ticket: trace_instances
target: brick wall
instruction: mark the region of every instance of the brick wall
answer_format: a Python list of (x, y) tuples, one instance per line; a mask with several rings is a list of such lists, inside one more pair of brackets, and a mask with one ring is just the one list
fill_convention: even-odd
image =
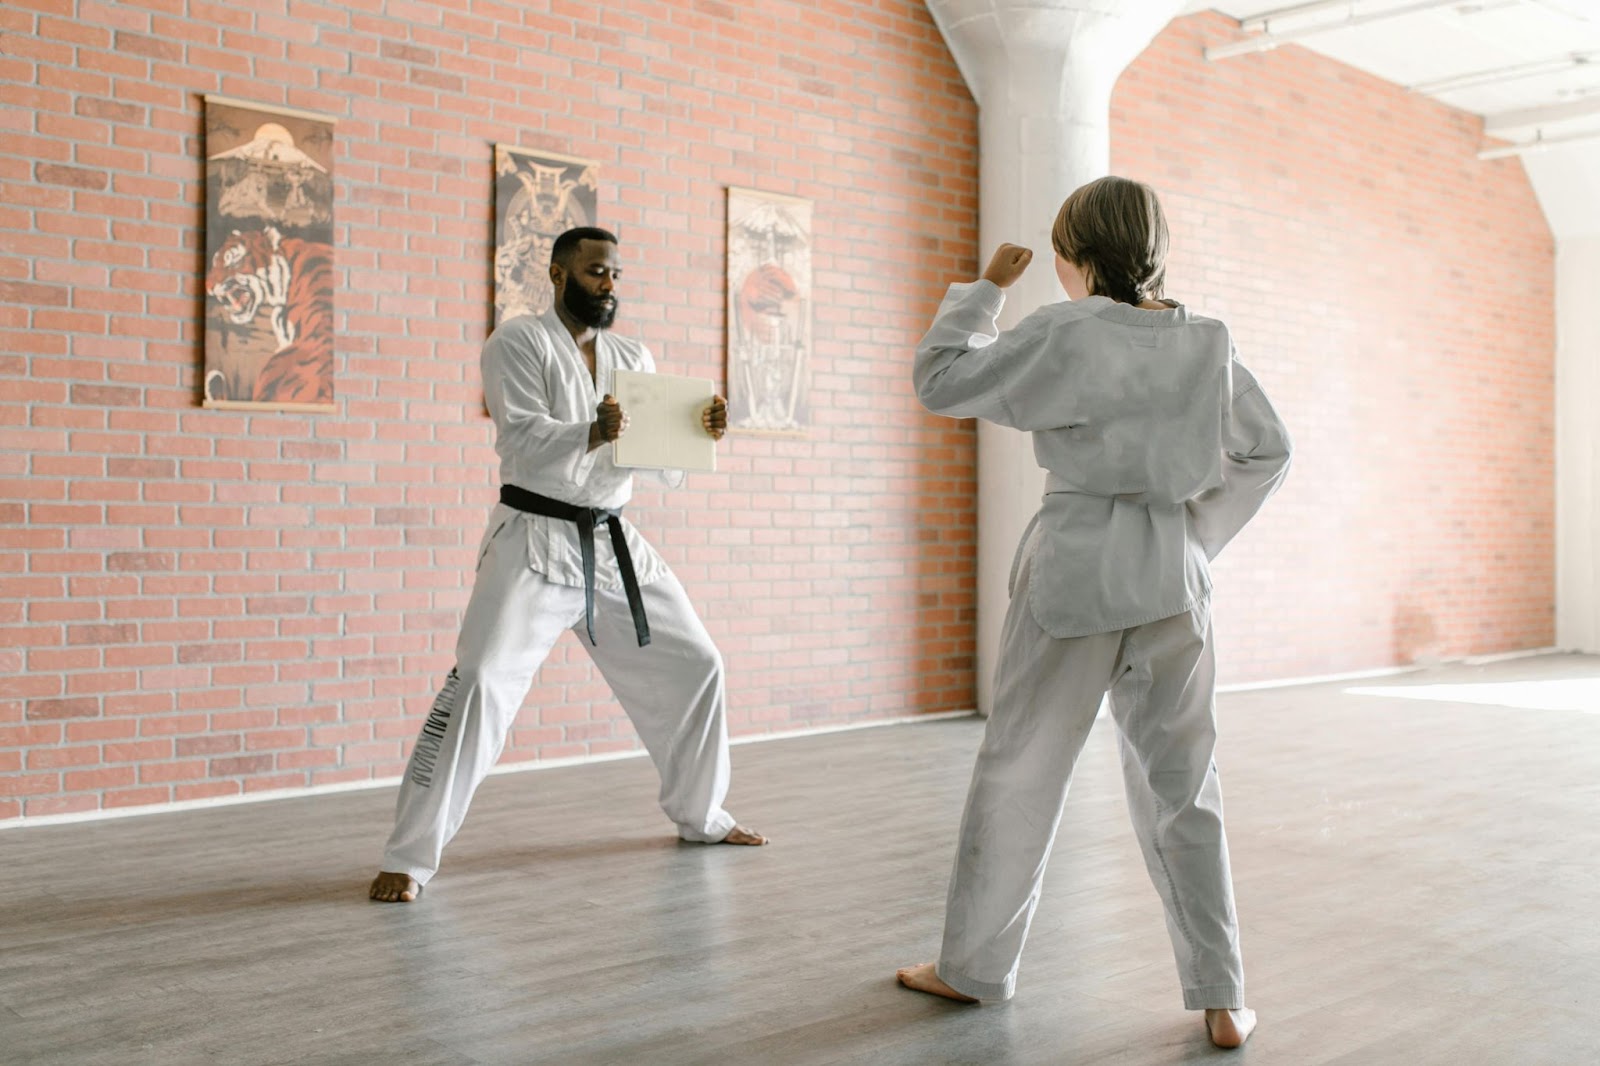
[[(723, 376), (724, 186), (734, 183), (816, 200), (814, 430), (808, 441), (730, 438), (720, 472), (673, 494), (640, 495), (634, 517), (680, 574), (728, 659), (733, 730), (747, 733), (970, 706), (974, 461), (971, 427), (924, 415), (911, 397), (905, 366), (945, 279), (972, 270), (976, 237), (976, 129), (973, 103), (920, 0), (799, 0), (570, 3), (388, 2), (6, 0), (0, 29), (0, 819), (396, 775), (451, 653), (497, 471), (476, 368), (488, 321), (493, 142), (516, 142), (602, 161), (601, 221), (625, 237), (627, 329), (649, 341), (663, 370)], [(265, 415), (199, 409), (203, 92), (336, 115), (337, 414)], [(635, 746), (632, 732), (575, 641), (562, 640), (510, 740), (509, 759), (549, 758)]]
[[(729, 438), (722, 471), (674, 494), (639, 496), (635, 517), (686, 582), (727, 658), (736, 733), (971, 706), (974, 451), (971, 427), (919, 413), (904, 368), (944, 283), (975, 268), (975, 111), (919, 0), (805, 2), (383, 3), (7, 0), (0, 23), (0, 819), (395, 775), (450, 655), (496, 470), (475, 367), (489, 315), (491, 142), (506, 140), (602, 160), (602, 218), (626, 238), (628, 328), (651, 343), (664, 369), (721, 376), (724, 185), (754, 186), (817, 201), (815, 430), (808, 441)], [(1199, 54), (1229, 23), (1209, 14), (1175, 22), (1121, 80), (1113, 107), (1114, 167), (1160, 188), (1175, 230), (1171, 293), (1225, 319), (1294, 430), (1300, 454), (1290, 485), (1217, 567), (1223, 680), (1243, 681), (1542, 645), (1552, 642), (1552, 247), (1518, 162), (1478, 163), (1476, 121), (1296, 48), (1213, 65)], [(209, 91), (338, 115), (339, 412), (273, 417), (198, 409), (202, 93)], [(574, 642), (558, 645), (511, 739), (511, 760), (632, 748), (632, 732)]]
[(1158, 187), (1173, 231), (1169, 294), (1230, 323), (1245, 362), (1259, 377), (1293, 432), (1298, 454), (1287, 486), (1215, 567), (1220, 667), (1224, 682), (1311, 675), (1554, 644), (1554, 244), (1519, 160), (1479, 162), (1480, 121), (1298, 47), (1208, 64), (1202, 47), (1238, 36), (1230, 20), (1209, 13), (1175, 22), (1122, 77), (1113, 102), (1113, 169)]

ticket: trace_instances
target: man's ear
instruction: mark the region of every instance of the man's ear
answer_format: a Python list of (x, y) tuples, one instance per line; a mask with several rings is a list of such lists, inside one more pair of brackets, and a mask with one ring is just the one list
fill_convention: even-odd
[(556, 288), (560, 288), (563, 282), (564, 272), (560, 264), (552, 262), (549, 267), (549, 276), (552, 283)]

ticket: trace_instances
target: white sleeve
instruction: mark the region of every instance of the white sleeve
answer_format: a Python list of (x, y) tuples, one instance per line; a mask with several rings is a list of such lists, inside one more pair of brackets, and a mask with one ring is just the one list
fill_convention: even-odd
[(585, 484), (599, 451), (588, 449), (591, 422), (562, 422), (552, 417), (543, 364), (549, 356), (526, 330), (512, 331), (495, 331), (483, 347), (481, 365), (486, 404), (495, 423), (500, 442), (525, 457), (562, 472), (564, 478), (577, 487)]
[(1020, 337), (1017, 329), (1001, 335), (996, 322), (1005, 299), (1004, 291), (991, 282), (952, 283), (929, 329), (918, 346), (913, 367), (913, 383), (919, 400), (932, 413), (962, 418), (975, 417), (1011, 427), (1017, 424), (1005, 398), (1005, 384), (998, 368)]
[(1188, 502), (1187, 508), (1208, 559), (1215, 559), (1227, 544), (1242, 530), (1281, 485), (1290, 465), (1292, 446), (1287, 430), (1253, 375), (1235, 360), (1233, 364), (1234, 390), (1224, 427), (1222, 485)]

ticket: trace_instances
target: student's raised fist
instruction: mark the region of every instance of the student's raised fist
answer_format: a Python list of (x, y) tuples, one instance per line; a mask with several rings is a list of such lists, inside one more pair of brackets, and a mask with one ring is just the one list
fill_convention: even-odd
[(613, 442), (621, 436), (628, 426), (628, 419), (626, 414), (612, 396), (607, 393), (597, 408), (597, 418), (593, 425), (592, 436), (598, 438), (598, 442)]
[(983, 279), (988, 280), (1003, 289), (1008, 287), (1021, 277), (1031, 261), (1033, 254), (1030, 249), (1013, 244), (1005, 243), (998, 248), (982, 275)]

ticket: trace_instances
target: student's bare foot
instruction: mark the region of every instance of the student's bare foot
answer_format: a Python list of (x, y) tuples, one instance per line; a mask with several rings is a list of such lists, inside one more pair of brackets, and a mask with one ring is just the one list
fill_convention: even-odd
[(720, 843), (733, 845), (754, 846), (761, 846), (769, 843), (768, 838), (754, 831), (736, 825)]
[(413, 902), (421, 895), (421, 886), (407, 874), (383, 871), (379, 873), (372, 883), (369, 893), (369, 899), (382, 902)]
[(977, 999), (965, 995), (950, 987), (937, 976), (935, 963), (925, 963), (896, 970), (899, 983), (910, 989), (936, 995), (963, 1003), (978, 1003)]
[(1209, 1009), (1205, 1011), (1205, 1019), (1209, 1035), (1214, 1045), (1220, 1048), (1234, 1049), (1242, 1046), (1257, 1025), (1255, 1011), (1245, 1008), (1235, 1010)]

